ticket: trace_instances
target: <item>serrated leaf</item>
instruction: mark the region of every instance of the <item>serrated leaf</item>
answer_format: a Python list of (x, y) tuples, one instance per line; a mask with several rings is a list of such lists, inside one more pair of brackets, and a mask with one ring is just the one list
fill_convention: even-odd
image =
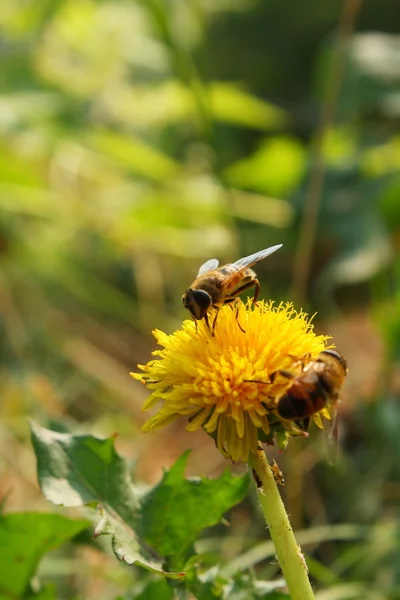
[[(31, 423), (32, 441), (37, 458), (39, 483), (46, 498), (55, 504), (67, 506), (76, 506), (92, 504), (100, 505), (102, 512), (102, 518), (96, 529), (95, 535), (108, 534), (112, 535), (112, 547), (118, 559), (129, 564), (139, 564), (145, 568), (159, 573), (166, 574), (158, 557), (151, 556), (147, 548), (143, 547), (136, 535), (140, 509), (138, 493), (132, 484), (127, 466), (121, 457), (115, 451), (113, 438), (101, 439), (86, 435), (76, 435), (54, 432)], [(167, 573), (172, 577), (180, 577), (181, 574)]]
[[(43, 492), (47, 499), (57, 505), (76, 506), (93, 502), (100, 502), (112, 513), (121, 514), (124, 521), (133, 525), (135, 521), (135, 515), (139, 508), (139, 502), (132, 485), (129, 473), (124, 462), (115, 451), (113, 438), (101, 439), (88, 435), (73, 435), (47, 430), (32, 422), (31, 427), (33, 444), (38, 461), (38, 477)], [(116, 494), (116, 488), (121, 488)]]
[(142, 500), (141, 534), (148, 544), (165, 557), (174, 556), (183, 560), (184, 554), (204, 528), (214, 525), (220, 522), (224, 513), (244, 498), (248, 490), (249, 484), (249, 476), (233, 477), (228, 470), (218, 479), (201, 478), (185, 479), (184, 472), (189, 453), (185, 453), (164, 476), (160, 483), (151, 490)]
[(219, 522), (225, 512), (243, 499), (249, 487), (249, 476), (234, 477), (227, 471), (218, 479), (185, 479), (184, 474), (188, 453), (182, 456), (164, 476), (161, 482), (145, 495), (140, 496), (133, 485), (125, 462), (115, 451), (112, 438), (104, 440), (85, 435), (74, 435), (50, 431), (32, 423), (32, 439), (38, 462), (38, 479), (44, 494), (50, 501), (67, 506), (75, 506), (86, 504), (100, 506), (102, 516), (94, 535), (112, 534), (112, 546), (117, 558), (131, 564), (136, 563), (150, 570), (175, 578), (183, 577), (184, 573), (164, 570), (166, 563), (176, 571), (183, 568), (189, 549), (202, 530)]
[[(76, 535), (86, 528), (90, 526), (90, 522), (85, 520), (72, 520), (56, 514), (28, 513), (12, 513), (0, 516), (0, 598), (20, 597), (24, 595), (43, 555)], [(50, 591), (46, 589), (38, 596), (33, 595), (32, 598), (52, 598)]]

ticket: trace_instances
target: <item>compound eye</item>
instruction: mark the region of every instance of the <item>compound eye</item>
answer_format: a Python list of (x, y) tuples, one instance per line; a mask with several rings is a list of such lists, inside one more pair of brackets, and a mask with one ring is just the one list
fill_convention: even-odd
[(212, 300), (210, 296), (206, 291), (202, 290), (193, 290), (191, 296), (192, 300), (190, 310), (193, 316), (198, 320), (202, 319), (212, 304)]

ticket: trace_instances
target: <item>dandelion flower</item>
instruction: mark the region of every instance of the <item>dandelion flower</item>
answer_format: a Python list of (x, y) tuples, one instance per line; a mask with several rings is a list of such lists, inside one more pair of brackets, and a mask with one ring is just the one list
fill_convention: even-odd
[[(274, 373), (285, 371), (295, 374), (300, 360), (314, 360), (326, 347), (327, 336), (316, 335), (308, 315), (302, 311), (296, 312), (291, 303), (275, 305), (271, 302), (260, 301), (255, 307), (250, 300), (245, 305), (239, 300), (234, 308), (226, 304), (220, 309), (214, 336), (203, 321), (185, 320), (180, 330), (168, 335), (157, 329), (153, 333), (158, 343), (164, 349), (153, 352), (157, 359), (139, 367), (144, 373), (130, 373), (134, 378), (142, 381), (152, 393), (141, 408), (146, 411), (161, 402), (162, 406), (144, 425), (143, 430), (148, 431), (164, 426), (179, 416), (188, 417), (187, 430), (193, 431), (201, 427), (214, 439), (219, 450), (234, 461), (247, 461), (250, 454), (256, 454), (258, 440), (285, 445), (289, 437), (300, 433), (295, 423), (281, 418), (276, 409), (279, 400), (291, 384), (290, 377), (270, 377)], [(312, 418), (321, 426), (320, 417), (318, 413)], [(329, 411), (324, 408), (323, 414), (329, 418)]]

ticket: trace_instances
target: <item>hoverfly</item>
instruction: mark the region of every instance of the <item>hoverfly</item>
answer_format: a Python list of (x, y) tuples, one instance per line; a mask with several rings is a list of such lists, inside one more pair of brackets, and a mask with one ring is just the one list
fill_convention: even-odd
[(334, 406), (339, 398), (339, 394), (347, 373), (347, 363), (342, 354), (332, 349), (328, 349), (321, 352), (318, 357), (302, 367), (300, 374), (296, 376), (285, 371), (278, 371), (282, 376), (293, 378), (292, 384), (278, 401), (277, 412), (283, 419), (294, 420), (304, 431), (308, 428), (310, 417), (327, 406)]
[[(184, 307), (188, 309), (195, 320), (205, 319), (207, 326), (211, 329), (209, 324), (208, 313), (211, 308), (218, 309), (224, 304), (231, 303), (240, 294), (250, 288), (254, 287), (254, 293), (253, 302), (256, 303), (260, 293), (260, 285), (256, 275), (251, 267), (280, 248), (282, 243), (240, 259), (234, 263), (218, 267), (219, 263), (218, 259), (210, 259), (201, 266), (198, 272), (197, 277), (190, 287), (186, 290), (182, 297)], [(212, 331), (214, 332), (218, 311), (212, 324)]]
[[(277, 406), (277, 413), (284, 419), (293, 420), (301, 430), (306, 431), (309, 425), (310, 417), (326, 407), (333, 409), (331, 429), (327, 439), (327, 449), (330, 463), (335, 464), (337, 455), (338, 435), (338, 418), (336, 406), (339, 399), (340, 391), (348, 371), (347, 362), (341, 353), (332, 349), (328, 349), (321, 352), (316, 359), (303, 366), (299, 376), (288, 375), (293, 378), (292, 384), (279, 400)], [(280, 371), (281, 375), (288, 376), (287, 372)]]

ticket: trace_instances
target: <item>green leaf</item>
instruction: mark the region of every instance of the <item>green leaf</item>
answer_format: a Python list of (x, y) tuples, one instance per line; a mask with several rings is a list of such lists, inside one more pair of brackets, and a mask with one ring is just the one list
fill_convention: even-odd
[(39, 483), (46, 498), (55, 504), (67, 506), (79, 506), (93, 503), (100, 506), (102, 517), (95, 531), (95, 536), (106, 534), (112, 535), (112, 547), (118, 559), (129, 564), (137, 563), (145, 568), (165, 574), (160, 561), (155, 561), (141, 545), (136, 534), (140, 506), (137, 492), (133, 487), (126, 464), (116, 452), (114, 447), (113, 438), (103, 440), (87, 435), (74, 435), (55, 432), (42, 428), (32, 422), (32, 441), (37, 458)]
[(27, 596), (24, 596), (24, 600), (56, 600), (55, 590), (53, 585), (49, 585), (37, 592), (32, 593)]
[(215, 120), (241, 126), (264, 130), (278, 129), (286, 125), (288, 120), (286, 111), (251, 94), (230, 83), (216, 82), (212, 82), (209, 88), (210, 103), (213, 116)]
[(78, 506), (99, 501), (113, 513), (121, 514), (125, 522), (134, 524), (135, 514), (140, 506), (132, 486), (128, 471), (125, 464), (115, 451), (112, 438), (102, 440), (88, 435), (75, 435), (60, 433), (48, 430), (32, 423), (32, 440), (38, 461), (38, 477), (43, 492), (47, 499), (57, 505), (72, 506)]
[(184, 472), (189, 453), (187, 451), (164, 476), (160, 483), (151, 490), (142, 500), (142, 510), (141, 533), (146, 542), (164, 556), (175, 556), (175, 560), (183, 560), (184, 554), (204, 528), (212, 526), (220, 522), (224, 513), (244, 498), (248, 490), (250, 480), (248, 476), (240, 477), (233, 477), (228, 470), (218, 479), (201, 478), (185, 479)]
[(287, 136), (279, 136), (272, 138), (266, 138), (254, 154), (231, 165), (225, 169), (224, 176), (229, 186), (248, 189), (279, 197), (288, 197), (298, 186), (304, 176), (306, 163), (306, 157), (304, 149), (299, 141), (295, 138)]
[(87, 140), (90, 147), (104, 154), (121, 166), (122, 166), (134, 173), (142, 176), (151, 180), (162, 182), (179, 174), (180, 166), (174, 160), (159, 150), (152, 147), (137, 137), (126, 137), (124, 135), (105, 130), (92, 133)]
[[(157, 83), (137, 83), (134, 87), (116, 88), (110, 90), (110, 98), (115, 110), (114, 118), (125, 127), (127, 122), (144, 131), (152, 127), (166, 127), (172, 124), (189, 122), (195, 118), (201, 98), (196, 100), (196, 85), (191, 87), (176, 79), (170, 79)], [(289, 119), (286, 111), (250, 93), (233, 83), (214, 81), (201, 88), (200, 95), (204, 95), (212, 116), (215, 121), (263, 131), (269, 131), (279, 129), (286, 126)]]
[[(34, 576), (39, 562), (44, 554), (56, 548), (79, 533), (90, 525), (90, 521), (82, 520), (72, 520), (56, 514), (26, 513), (13, 513), (0, 516), (0, 599), (23, 596), (27, 591), (30, 580)], [(44, 590), (38, 595), (28, 597), (46, 599), (53, 598), (48, 590)]]
[(242, 500), (248, 489), (250, 477), (232, 477), (228, 471), (218, 479), (184, 479), (184, 472), (188, 454), (180, 458), (158, 485), (145, 495), (140, 496), (132, 483), (126, 464), (114, 449), (113, 438), (103, 440), (86, 435), (73, 435), (50, 431), (32, 423), (32, 439), (38, 463), (38, 479), (46, 499), (67, 506), (78, 506), (84, 504), (95, 504), (100, 507), (102, 518), (95, 531), (95, 535), (112, 534), (112, 546), (117, 558), (130, 564), (136, 563), (150, 570), (175, 578), (180, 577), (184, 574), (176, 571), (183, 568), (189, 549), (202, 530), (221, 521), (223, 513)]

